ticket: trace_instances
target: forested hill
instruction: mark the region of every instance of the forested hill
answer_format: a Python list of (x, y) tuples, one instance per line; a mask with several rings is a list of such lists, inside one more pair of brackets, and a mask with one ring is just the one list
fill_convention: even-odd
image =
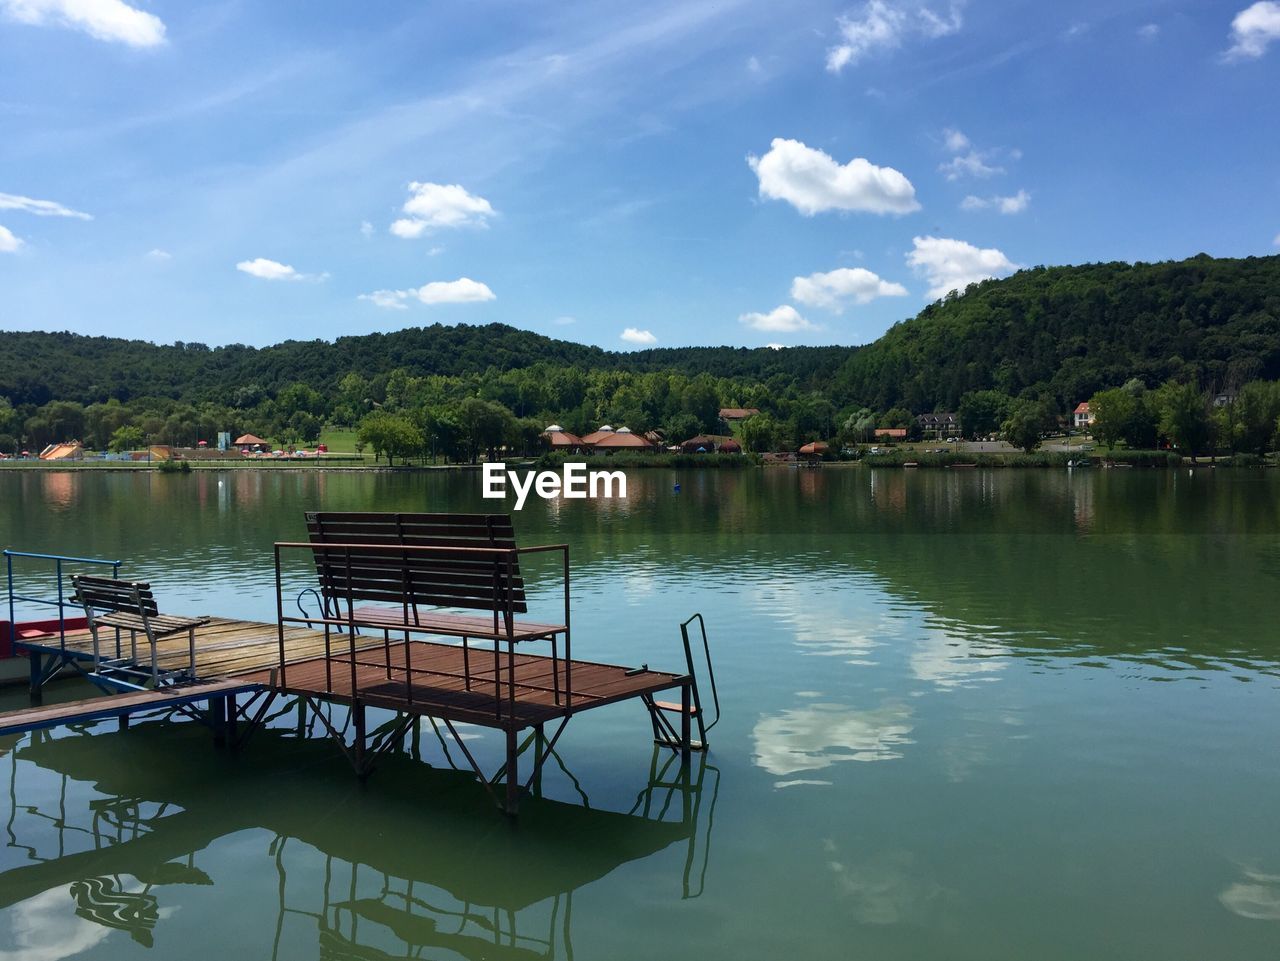
[(291, 341), (268, 347), (168, 345), (67, 333), (0, 333), (0, 397), (25, 418), (50, 401), (96, 404), (110, 401), (168, 412), (166, 405), (220, 406), (280, 419), (263, 407), (288, 389), (313, 392), (304, 408), (318, 418), (333, 416), (344, 378), (352, 374), (361, 397), (381, 404), (393, 376), (451, 378), (449, 388), (427, 393), (455, 398), (475, 394), (506, 403), (521, 416), (577, 411), (582, 422), (628, 414), (639, 423), (655, 423), (689, 404), (674, 396), (695, 378), (725, 406), (755, 406), (788, 418), (797, 402), (831, 409), (823, 421), (861, 409), (898, 415), (957, 409), (968, 392), (992, 389), (1012, 399), (1032, 399), (1061, 414), (1096, 392), (1137, 379), (1150, 388), (1172, 379), (1209, 391), (1229, 391), (1253, 379), (1280, 380), (1280, 256), (1224, 260), (1202, 255), (1180, 262), (1039, 267), (980, 284), (929, 306), (867, 347), (732, 348), (694, 347), (614, 352), (500, 325), (423, 327), (322, 341)]
[(848, 347), (800, 347), (779, 351), (766, 348), (691, 347), (612, 352), (498, 324), (485, 326), (435, 326), (341, 338), (336, 341), (290, 341), (260, 349), (237, 345), (214, 348), (195, 343), (158, 345), (149, 342), (66, 333), (0, 332), (0, 398), (7, 397), (13, 405), (40, 405), (55, 399), (85, 404), (115, 399), (126, 402), (139, 397), (162, 397), (193, 403), (226, 401), (237, 389), (250, 387), (271, 393), (293, 383), (304, 383), (326, 395), (334, 393), (341, 378), (351, 372), (371, 380), (401, 368), (417, 376), (438, 375), (461, 376), (522, 369), (541, 364), (585, 370), (613, 370), (637, 373), (669, 371), (691, 376), (703, 373), (762, 382), (777, 378), (802, 390), (826, 386), (855, 350)]
[(915, 412), (956, 409), (966, 391), (994, 388), (1012, 397), (1032, 394), (1063, 411), (1098, 391), (1137, 378), (1151, 387), (1172, 379), (1223, 392), (1252, 379), (1280, 380), (1280, 256), (1217, 260), (1203, 254), (1184, 261), (1153, 264), (1112, 263), (1028, 269), (1006, 279), (988, 281), (925, 308), (917, 317), (900, 323), (851, 357), (837, 378), (836, 393), (879, 411), (901, 406)]

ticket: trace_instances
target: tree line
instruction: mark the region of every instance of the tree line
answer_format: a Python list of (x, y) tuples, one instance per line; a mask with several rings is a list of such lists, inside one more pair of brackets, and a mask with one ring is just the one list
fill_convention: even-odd
[[(1273, 444), (1274, 426), (1264, 431), (1258, 385), (1280, 380), (1280, 257), (1219, 259), (1204, 256), (1161, 264), (1099, 264), (1024, 270), (1009, 278), (984, 282), (935, 302), (867, 347), (719, 348), (699, 347), (613, 352), (498, 325), (417, 328), (324, 341), (291, 341), (265, 348), (178, 343), (167, 345), (66, 333), (0, 332), (0, 451), (75, 438), (96, 449), (214, 441), (219, 431), (250, 432), (286, 444), (314, 444), (325, 424), (357, 428), (374, 449), (472, 460), (499, 447), (525, 451), (550, 422), (582, 435), (606, 422), (638, 431), (661, 430), (671, 442), (729, 430), (717, 417), (721, 407), (756, 407), (762, 412), (737, 428), (747, 450), (792, 449), (810, 440), (869, 443), (877, 426), (916, 429), (916, 414), (956, 410), (969, 437), (996, 433), (1027, 442), (1066, 419), (1079, 401), (1097, 398), (1100, 430), (1133, 447), (1163, 441), (1205, 449), (1251, 450)], [(1205, 399), (1224, 395), (1238, 400), (1218, 408)]]

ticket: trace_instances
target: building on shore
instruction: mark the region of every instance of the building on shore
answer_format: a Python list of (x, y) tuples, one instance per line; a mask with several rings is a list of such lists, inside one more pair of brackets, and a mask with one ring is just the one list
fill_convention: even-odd
[(1090, 404), (1086, 401), (1078, 404), (1073, 413), (1073, 427), (1078, 430), (1087, 429), (1094, 423), (1095, 417), (1090, 408)]
[(553, 424), (548, 426), (540, 436), (552, 451), (578, 452), (585, 448), (584, 440), (565, 430), (559, 424)]
[(749, 417), (760, 413), (759, 408), (723, 408), (719, 410), (719, 415), (720, 419), (730, 424), (742, 421)]
[(873, 433), (874, 439), (893, 442), (904, 441), (907, 439), (908, 432), (907, 428), (876, 428)]
[(916, 420), (921, 429), (921, 436), (930, 439), (943, 439), (958, 435), (960, 428), (958, 414), (951, 412), (936, 412), (917, 415)]

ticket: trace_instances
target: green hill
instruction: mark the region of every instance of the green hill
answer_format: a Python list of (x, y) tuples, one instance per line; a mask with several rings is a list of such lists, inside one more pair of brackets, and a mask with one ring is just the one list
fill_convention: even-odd
[(1117, 386), (1135, 377), (1152, 387), (1171, 378), (1195, 382), (1208, 390), (1223, 390), (1252, 379), (1280, 380), (1280, 256), (1218, 260), (1203, 254), (1184, 261), (1149, 264), (1112, 263), (1028, 269), (1006, 279), (987, 281), (926, 308), (916, 317), (896, 325), (875, 342), (853, 355), (838, 374), (835, 390), (843, 398), (883, 411), (899, 405), (915, 412), (956, 409), (966, 391), (994, 388), (1015, 397), (1028, 392), (1046, 398), (1064, 412), (1102, 388)]
[(114, 399), (125, 402), (142, 397), (162, 397), (194, 403), (225, 400), (238, 389), (254, 387), (269, 394), (299, 381), (331, 397), (342, 377), (353, 372), (369, 380), (402, 368), (417, 376), (440, 375), (452, 377), (526, 369), (539, 364), (593, 370), (643, 372), (670, 371), (692, 376), (705, 372), (717, 377), (740, 377), (762, 382), (775, 377), (806, 383), (826, 383), (854, 351), (847, 347), (801, 347), (778, 351), (765, 348), (693, 347), (617, 352), (548, 337), (500, 324), (484, 326), (431, 326), (340, 338), (335, 341), (290, 341), (260, 349), (238, 345), (211, 348), (199, 343), (160, 345), (142, 341), (59, 332), (0, 332), (0, 397), (7, 397), (14, 406), (64, 400), (86, 404)]

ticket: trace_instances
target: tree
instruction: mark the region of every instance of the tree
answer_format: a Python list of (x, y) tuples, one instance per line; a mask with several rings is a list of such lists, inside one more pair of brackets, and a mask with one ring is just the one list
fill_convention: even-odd
[(1029, 454), (1039, 446), (1042, 434), (1050, 427), (1053, 421), (1052, 413), (1042, 401), (1021, 400), (1014, 403), (1007, 417), (1000, 427), (1006, 441)]
[(142, 430), (138, 426), (126, 425), (118, 428), (113, 432), (109, 440), (110, 450), (117, 452), (125, 452), (139, 449), (144, 446), (145, 440)]
[(776, 420), (770, 415), (766, 413), (760, 413), (749, 417), (742, 421), (739, 427), (739, 439), (744, 449), (753, 452), (766, 452), (776, 449), (776, 443), (778, 432), (778, 426)]
[(1212, 435), (1212, 424), (1210, 416), (1210, 399), (1193, 383), (1180, 383), (1169, 381), (1156, 391), (1157, 408), (1159, 412), (1159, 430), (1173, 445), (1193, 459), (1208, 446)]
[(496, 449), (505, 444), (511, 436), (514, 428), (514, 416), (509, 409), (499, 403), (483, 400), (477, 397), (469, 397), (460, 402), (452, 413), (460, 429), (460, 439), (469, 463), (476, 463), (480, 450), (485, 450), (490, 461), (496, 460)]
[(962, 397), (957, 411), (963, 436), (969, 439), (988, 436), (995, 433), (1008, 415), (1012, 400), (1007, 394), (996, 390), (978, 390), (966, 393)]
[(1277, 420), (1280, 416), (1280, 385), (1261, 381), (1253, 381), (1243, 385), (1234, 399), (1227, 406), (1234, 408), (1234, 432), (1228, 445), (1233, 449), (1241, 449), (1262, 455), (1269, 449), (1275, 436)]
[(404, 416), (377, 411), (363, 417), (358, 430), (358, 442), (374, 449), (376, 459), (386, 455), (389, 466), (394, 466), (395, 457), (406, 458), (422, 450), (424, 437), (411, 421)]

